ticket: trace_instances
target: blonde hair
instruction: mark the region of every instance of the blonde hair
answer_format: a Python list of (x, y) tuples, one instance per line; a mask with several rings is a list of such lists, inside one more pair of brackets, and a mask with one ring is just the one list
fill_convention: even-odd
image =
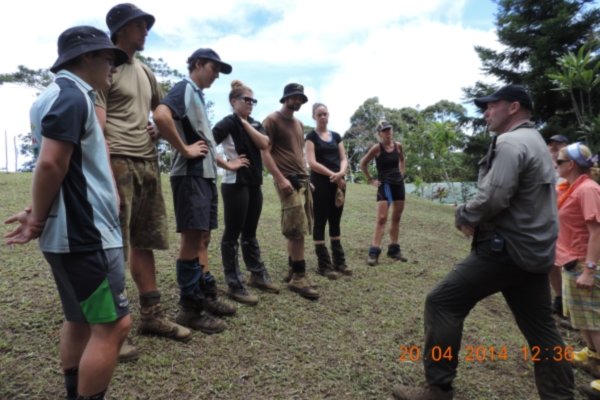
[(241, 81), (237, 80), (233, 80), (231, 83), (232, 90), (230, 91), (229, 98), (230, 104), (232, 100), (237, 98), (247, 92), (253, 92), (248, 86), (244, 85)]
[[(575, 163), (580, 172), (590, 175), (591, 178), (597, 181), (600, 176), (600, 171), (596, 162), (591, 167), (587, 168), (580, 167)], [(588, 147), (580, 143), (579, 148), (582, 156), (586, 159), (592, 157), (592, 153)], [(573, 160), (572, 159), (567, 152), (566, 147), (559, 149), (559, 156), (565, 157), (569, 160)]]

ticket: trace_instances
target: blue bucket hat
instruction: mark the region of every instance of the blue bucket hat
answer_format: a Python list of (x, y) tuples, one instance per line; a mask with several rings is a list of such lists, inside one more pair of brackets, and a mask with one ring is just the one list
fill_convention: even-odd
[(566, 147), (566, 151), (570, 159), (576, 163), (579, 167), (584, 168), (591, 168), (598, 160), (598, 155), (594, 155), (590, 157), (584, 157), (581, 151), (580, 146), (584, 145), (580, 142), (576, 142)]
[(54, 64), (49, 70), (53, 73), (58, 73), (66, 63), (86, 53), (101, 50), (114, 50), (115, 58), (114, 66), (116, 67), (126, 63), (129, 59), (128, 54), (124, 51), (115, 47), (104, 31), (90, 26), (78, 26), (67, 29), (59, 36), (58, 43), (58, 58)]

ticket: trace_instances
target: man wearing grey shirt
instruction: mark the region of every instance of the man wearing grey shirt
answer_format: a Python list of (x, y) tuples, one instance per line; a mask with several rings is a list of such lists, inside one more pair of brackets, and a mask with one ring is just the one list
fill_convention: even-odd
[[(448, 400), (453, 398), (452, 382), (456, 376), (464, 320), (478, 302), (495, 293), (502, 293), (530, 347), (539, 348), (538, 361), (534, 362), (535, 381), (541, 399), (574, 399), (574, 380), (571, 364), (563, 356), (559, 362), (555, 356), (559, 350), (564, 354), (565, 345), (557, 330), (551, 312), (548, 272), (553, 268), (558, 231), (557, 203), (554, 185), (554, 166), (544, 141), (530, 120), (533, 106), (530, 96), (520, 85), (507, 85), (489, 96), (475, 100), (475, 104), (485, 111), (484, 115), (490, 131), (497, 133), (487, 154), (479, 163), (478, 193), (472, 200), (456, 209), (456, 227), (467, 237), (473, 237), (472, 250), (427, 296), (425, 307), (425, 336), (424, 365), (428, 388), (420, 388), (398, 385), (392, 389), (396, 399), (415, 400)], [(443, 350), (450, 349), (451, 355), (434, 362), (431, 352), (436, 345)]]

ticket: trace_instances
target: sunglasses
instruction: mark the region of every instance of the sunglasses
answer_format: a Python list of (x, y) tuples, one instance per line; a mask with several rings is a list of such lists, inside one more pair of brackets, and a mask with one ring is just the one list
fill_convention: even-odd
[(257, 100), (250, 97), (248, 97), (242, 96), (244, 97), (239, 97), (235, 99), (238, 100), (243, 100), (246, 104), (251, 105), (257, 105)]
[(572, 160), (557, 159), (556, 162), (557, 165), (560, 165), (565, 162), (569, 162)]

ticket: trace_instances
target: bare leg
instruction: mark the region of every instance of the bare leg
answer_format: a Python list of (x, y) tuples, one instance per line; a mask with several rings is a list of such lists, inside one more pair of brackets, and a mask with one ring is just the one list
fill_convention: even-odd
[(184, 260), (190, 260), (194, 259), (200, 255), (201, 249), (201, 243), (203, 236), (203, 231), (191, 229), (181, 231), (181, 243), (179, 253), (179, 259)]
[(400, 223), (401, 217), (404, 207), (405, 201), (394, 201), (392, 204), (392, 213), (390, 229), (390, 240), (392, 244), (398, 244), (399, 237)]
[(130, 254), (130, 270), (134, 281), (140, 294), (155, 291), (157, 290), (154, 255), (152, 250), (135, 249), (131, 249)]
[(78, 384), (78, 391), (81, 396), (91, 396), (106, 390), (108, 387), (116, 366), (120, 348), (129, 331), (131, 320), (130, 316), (128, 315), (114, 322), (105, 324), (97, 324), (89, 325), (91, 332), (91, 336), (79, 363)]
[(377, 201), (377, 216), (374, 235), (373, 242), (373, 247), (380, 247), (381, 243), (384, 233), (388, 215), (389, 207), (387, 201)]
[(305, 242), (303, 237), (302, 239), (289, 240), (288, 238), (287, 243), (288, 253), (293, 261), (299, 261), (304, 260), (304, 250), (305, 250), (304, 246)]
[(61, 363), (64, 370), (79, 366), (82, 355), (89, 341), (91, 334), (90, 325), (86, 323), (77, 323), (65, 321), (63, 325), (60, 337), (60, 351)]
[(550, 272), (549, 275), (550, 284), (553, 290), (554, 290), (555, 296), (559, 296), (562, 297), (562, 284), (561, 267), (554, 266)]

